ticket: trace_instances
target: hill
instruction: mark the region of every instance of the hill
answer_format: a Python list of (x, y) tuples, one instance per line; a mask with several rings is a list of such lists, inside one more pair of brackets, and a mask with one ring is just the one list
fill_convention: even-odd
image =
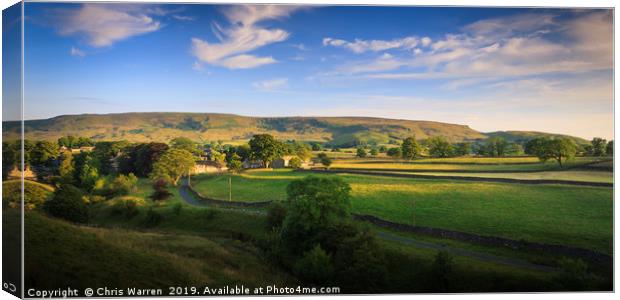
[(487, 136), (492, 137), (502, 137), (508, 141), (522, 144), (526, 142), (531, 139), (539, 137), (560, 138), (560, 137), (572, 139), (575, 143), (580, 144), (586, 144), (590, 142), (582, 138), (567, 135), (547, 133), (534, 131), (497, 131), (493, 132), (486, 133)]
[[(161, 288), (167, 286), (198, 286), (207, 283), (217, 286), (224, 286), (233, 282), (241, 282), (249, 286), (264, 286), (268, 284), (283, 284), (287, 275), (267, 266), (251, 245), (222, 238), (212, 239), (199, 236), (176, 233), (137, 231), (126, 228), (98, 228), (79, 226), (48, 217), (36, 211), (27, 212), (25, 219), (25, 254), (27, 258), (25, 266), (25, 282), (27, 287), (40, 289), (55, 289), (71, 281), (71, 288), (83, 289), (88, 287), (139, 288)], [(18, 222), (17, 209), (2, 216), (9, 219), (10, 224)]]
[[(48, 119), (34, 120), (26, 120), (25, 125), (26, 138), (37, 140), (55, 140), (62, 136), (71, 135), (89, 137), (95, 140), (126, 140), (136, 142), (161, 141), (166, 142), (176, 137), (186, 137), (203, 142), (220, 140), (231, 143), (248, 141), (254, 134), (265, 133), (271, 134), (280, 139), (324, 143), (338, 147), (348, 147), (366, 143), (371, 144), (383, 144), (415, 135), (419, 140), (434, 136), (444, 136), (452, 142), (484, 140), (490, 136), (502, 136), (509, 140), (518, 142), (541, 135), (557, 136), (557, 135), (535, 132), (516, 131), (484, 133), (475, 130), (466, 125), (453, 124), (429, 121), (421, 121), (365, 117), (251, 117), (229, 114), (207, 113), (163, 113), (86, 114), (78, 115), (64, 115)], [(3, 122), (5, 138), (18, 137), (20, 123), (13, 121)], [(583, 139), (573, 138), (582, 143)]]
[[(230, 142), (247, 140), (257, 133), (269, 133), (280, 139), (323, 142), (327, 142), (339, 147), (352, 146), (357, 142), (374, 143), (388, 143), (391, 139), (396, 140), (415, 135), (419, 140), (432, 136), (442, 135), (453, 141), (473, 140), (485, 138), (485, 135), (464, 125), (451, 124), (428, 121), (416, 121), (361, 117), (250, 117), (227, 114), (203, 113), (124, 113), (120, 114), (99, 114), (65, 115), (43, 120), (29, 120), (24, 123), (27, 139), (41, 139), (54, 140), (65, 135), (85, 136), (98, 140), (126, 140), (139, 142), (152, 141), (168, 141), (173, 138), (181, 136), (204, 142), (220, 140)], [(4, 135), (17, 137), (19, 132), (19, 122), (4, 122)]]

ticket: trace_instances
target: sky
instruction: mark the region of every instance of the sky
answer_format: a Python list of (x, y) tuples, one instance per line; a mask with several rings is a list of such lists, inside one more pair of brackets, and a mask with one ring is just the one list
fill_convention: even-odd
[(530, 130), (569, 134), (586, 138), (598, 137), (613, 138), (613, 11), (603, 10), (427, 7), (235, 5), (213, 5), (77, 4), (25, 3), (25, 119), (38, 119), (67, 114), (159, 111), (231, 113), (250, 116), (370, 116), (464, 124), (483, 132), (502, 130)]

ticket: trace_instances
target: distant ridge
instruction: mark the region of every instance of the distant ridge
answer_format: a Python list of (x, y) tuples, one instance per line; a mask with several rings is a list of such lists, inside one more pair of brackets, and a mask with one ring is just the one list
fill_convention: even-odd
[[(486, 134), (472, 129), (466, 125), (453, 124), (431, 121), (420, 121), (371, 117), (250, 117), (231, 114), (208, 113), (149, 112), (144, 113), (89, 114), (73, 115), (63, 115), (47, 119), (25, 121), (26, 139), (54, 140), (65, 135), (71, 135), (89, 137), (96, 140), (126, 140), (136, 142), (158, 141), (165, 142), (180, 136), (204, 142), (209, 141), (243, 142), (251, 138), (254, 134), (267, 133), (286, 140), (313, 141), (325, 143), (339, 147), (353, 146), (360, 143), (387, 143), (415, 135), (418, 140), (434, 136), (443, 136), (452, 142), (483, 140), (491, 136), (501, 136), (512, 141), (518, 141), (544, 135), (555, 136), (546, 133), (518, 131), (494, 132)], [(5, 138), (15, 138), (19, 136), (19, 121), (3, 121), (3, 134)], [(581, 138), (570, 137), (580, 142), (586, 142)]]

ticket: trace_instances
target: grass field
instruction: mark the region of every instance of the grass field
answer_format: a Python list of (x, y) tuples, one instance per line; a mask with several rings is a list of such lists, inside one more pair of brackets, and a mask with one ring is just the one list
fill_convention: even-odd
[[(375, 169), (398, 170), (408, 171), (423, 170), (450, 170), (454, 171), (458, 170), (471, 171), (529, 171), (552, 170), (561, 170), (556, 162), (540, 163), (537, 158), (531, 157), (489, 158), (467, 157), (457, 157), (455, 158), (433, 158), (421, 159), (410, 161), (394, 160), (377, 158), (357, 159), (338, 159), (333, 162), (330, 168), (367, 169)], [(565, 168), (569, 167), (573, 167), (597, 161), (597, 158), (579, 157), (574, 160), (565, 163)]]
[[(352, 206), (354, 212), (373, 215), (392, 221), (411, 224), (421, 225), (517, 239), (577, 246), (612, 253), (613, 190), (609, 188), (581, 187), (557, 185), (531, 185), (443, 180), (410, 179), (341, 174), (319, 176), (338, 176), (351, 184), (353, 197)], [(285, 170), (269, 171), (252, 171), (232, 178), (232, 201), (249, 201), (282, 200), (286, 199), (286, 187), (291, 180), (304, 177), (310, 173)], [(198, 176), (193, 179), (195, 189), (206, 196), (218, 199), (228, 199), (228, 176)]]
[(422, 172), (418, 173), (414, 172), (399, 172), (390, 171), (387, 173), (406, 174), (415, 174), (435, 176), (470, 177), (493, 178), (523, 179), (526, 180), (564, 180), (569, 181), (592, 182), (613, 183), (613, 172), (593, 171), (583, 170), (585, 171), (553, 171), (531, 172), (505, 172), (497, 173), (479, 172), (481, 173), (473, 172)]

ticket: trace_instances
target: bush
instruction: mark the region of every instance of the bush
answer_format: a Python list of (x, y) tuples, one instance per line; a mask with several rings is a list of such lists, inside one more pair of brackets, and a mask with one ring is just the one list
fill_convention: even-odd
[(341, 223), (349, 218), (350, 200), (350, 193), (351, 189), (349, 185), (341, 179), (336, 177), (332, 178), (309, 176), (307, 178), (292, 181), (287, 188), (288, 200), (288, 211), (282, 226), (282, 233), (284, 239), (292, 249), (303, 251), (307, 250), (315, 244), (309, 240), (318, 234), (324, 229)]
[[(35, 182), (25, 181), (24, 184), (24, 201), (26, 210), (34, 209), (41, 206), (52, 193), (53, 190), (41, 184)], [(20, 207), (21, 199), (21, 180), (11, 180), (2, 182), (2, 187), (3, 203), (9, 207), (16, 208)]]
[(304, 253), (303, 257), (297, 261), (294, 268), (297, 275), (304, 283), (321, 284), (326, 284), (331, 282), (334, 272), (334, 268), (331, 262), (331, 257), (317, 244), (314, 248)]
[(286, 216), (287, 210), (286, 206), (280, 202), (273, 202), (268, 209), (267, 214), (267, 224), (269, 229), (276, 228), (280, 228)]
[(151, 207), (150, 207), (147, 212), (144, 221), (144, 226), (149, 227), (154, 227), (158, 225), (163, 221), (164, 217), (163, 215), (156, 211)]
[(64, 184), (57, 189), (52, 199), (44, 203), (43, 207), (46, 212), (52, 216), (64, 219), (76, 223), (87, 223), (89, 218), (87, 205), (84, 201), (84, 193), (78, 188), (70, 184)]
[(297, 169), (301, 168), (302, 164), (302, 163), (301, 159), (297, 157), (294, 157), (289, 160), (289, 167), (296, 169)]
[(101, 195), (110, 198), (127, 195), (136, 190), (137, 186), (138, 178), (131, 173), (127, 175), (119, 175), (115, 177), (109, 176), (97, 179), (94, 184), (93, 189), (93, 194)]
[(154, 191), (152, 195), (151, 196), (152, 199), (156, 201), (160, 201), (168, 199), (173, 194), (168, 191), (166, 181), (160, 179), (160, 180), (155, 181), (153, 185)]
[(377, 244), (375, 235), (368, 229), (361, 230), (353, 226), (349, 226), (341, 239), (336, 246), (337, 247), (334, 258), (336, 273), (335, 282), (345, 290), (355, 291), (357, 293), (376, 293), (384, 291), (385, 287), (388, 282), (388, 275), (385, 256), (383, 251)]
[(118, 215), (122, 215), (128, 219), (135, 217), (139, 212), (138, 207), (144, 206), (144, 200), (140, 198), (136, 197), (131, 197), (125, 196), (127, 197), (121, 197), (113, 200), (112, 209), (112, 213)]

